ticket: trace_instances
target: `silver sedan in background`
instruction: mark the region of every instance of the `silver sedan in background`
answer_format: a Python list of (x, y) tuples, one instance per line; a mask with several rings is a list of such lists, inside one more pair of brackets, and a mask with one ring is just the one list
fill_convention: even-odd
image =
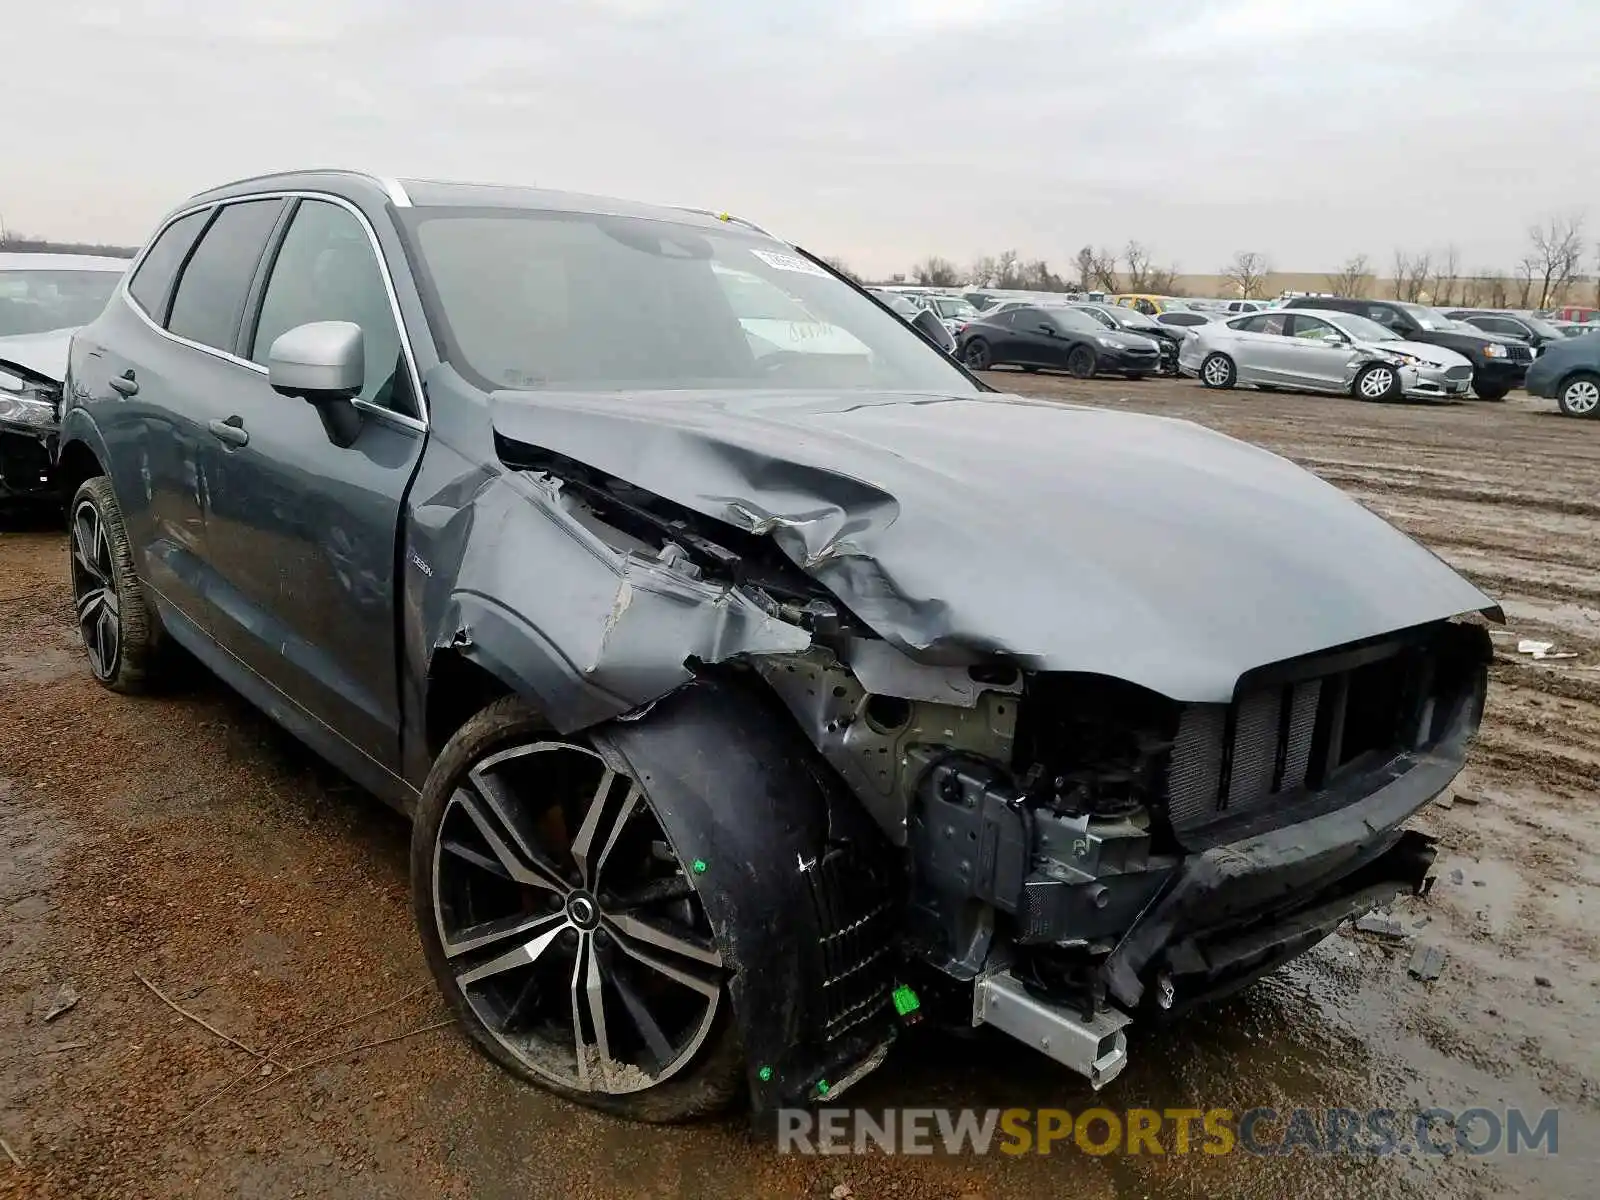
[(1279, 310), (1256, 313), (1188, 329), (1179, 358), (1180, 371), (1210, 388), (1223, 389), (1246, 383), (1260, 388), (1339, 393), (1366, 400), (1445, 399), (1466, 395), (1471, 383), (1472, 366), (1467, 358), (1447, 348), (1397, 339), (1393, 331), (1369, 319), (1349, 313), (1307, 309)]

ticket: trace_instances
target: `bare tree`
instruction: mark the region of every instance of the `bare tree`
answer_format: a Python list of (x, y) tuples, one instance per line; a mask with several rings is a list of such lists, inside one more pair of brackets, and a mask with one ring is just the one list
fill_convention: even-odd
[(1220, 273), (1237, 289), (1242, 299), (1256, 299), (1264, 290), (1267, 278), (1271, 271), (1271, 263), (1265, 255), (1254, 251), (1239, 251)]
[(913, 267), (911, 273), (917, 284), (925, 286), (948, 287), (954, 286), (962, 282), (959, 270), (948, 260), (938, 256), (930, 256)]
[(1527, 310), (1540, 266), (1532, 255), (1528, 255), (1518, 262), (1515, 271), (1515, 284), (1518, 296), (1517, 307)]
[(1161, 267), (1151, 267), (1147, 275), (1147, 289), (1149, 293), (1164, 296), (1179, 296), (1183, 294), (1176, 283), (1180, 267), (1176, 263)]
[(1453, 305), (1458, 284), (1460, 254), (1457, 246), (1453, 243), (1448, 245), (1434, 265), (1431, 285), (1432, 303), (1437, 306), (1446, 307)]
[(1364, 254), (1358, 254), (1349, 258), (1338, 273), (1327, 276), (1327, 287), (1337, 297), (1353, 298), (1365, 297), (1371, 280), (1368, 257)]
[(1124, 251), (1124, 258), (1127, 268), (1128, 287), (1131, 292), (1150, 292), (1149, 277), (1152, 266), (1149, 250), (1136, 240), (1130, 240)]
[(1118, 263), (1117, 254), (1106, 247), (1102, 247), (1097, 251), (1091, 252), (1090, 260), (1091, 280), (1095, 289), (1107, 292), (1116, 292), (1120, 289), (1117, 269)]
[(1529, 232), (1531, 248), (1525, 263), (1530, 283), (1523, 307), (1529, 307), (1528, 301), (1536, 292), (1537, 303), (1530, 306), (1542, 309), (1548, 307), (1562, 296), (1575, 280), (1581, 265), (1583, 246), (1583, 217), (1578, 216), (1550, 217), (1545, 222), (1531, 226)]
[(1510, 282), (1503, 270), (1480, 268), (1474, 277), (1465, 282), (1462, 291), (1463, 302), (1476, 306), (1494, 308), (1505, 308), (1509, 306)]
[(1418, 302), (1426, 293), (1431, 270), (1432, 260), (1431, 253), (1424, 251), (1411, 255), (1398, 248), (1394, 252), (1393, 280), (1396, 299), (1408, 302)]
[(1027, 263), (1021, 269), (1021, 286), (1027, 290), (1061, 292), (1068, 290), (1067, 281), (1052, 271), (1045, 260), (1040, 259)]
[(1019, 256), (1016, 250), (1008, 250), (997, 256), (985, 256), (977, 260), (970, 273), (971, 281), (975, 286), (1008, 289), (1017, 289), (1022, 286)]
[(838, 273), (856, 282), (861, 282), (859, 277), (840, 257), (821, 255), (821, 261)]
[(1096, 281), (1094, 271), (1096, 256), (1092, 247), (1086, 245), (1079, 249), (1074, 259), (1075, 285), (1078, 291), (1089, 291), (1094, 287)]

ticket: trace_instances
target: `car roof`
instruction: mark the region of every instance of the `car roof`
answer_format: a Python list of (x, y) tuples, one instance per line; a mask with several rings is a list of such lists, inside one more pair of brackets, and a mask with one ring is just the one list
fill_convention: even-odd
[(8, 251), (0, 253), (0, 271), (87, 271), (91, 272), (124, 273), (132, 263), (132, 259), (115, 257), (51, 252)]
[(755, 224), (736, 215), (703, 209), (647, 204), (623, 199), (525, 186), (387, 177), (346, 169), (319, 169), (258, 176), (225, 184), (194, 195), (185, 207), (210, 200), (223, 200), (271, 190), (326, 190), (339, 194), (356, 189), (369, 193), (377, 192), (396, 208), (425, 207), (500, 208), (632, 217), (710, 228), (734, 224), (767, 236), (772, 236)]

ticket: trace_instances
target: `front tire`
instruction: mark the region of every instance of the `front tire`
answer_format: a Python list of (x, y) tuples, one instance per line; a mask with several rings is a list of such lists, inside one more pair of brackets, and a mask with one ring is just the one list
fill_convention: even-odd
[(732, 1016), (721, 954), (694, 889), (692, 866), (679, 861), (642, 785), (614, 768), (584, 740), (558, 738), (519, 697), (505, 697), (485, 707), (451, 738), (431, 769), (415, 817), (411, 854), (413, 908), (426, 959), (441, 992), (478, 1049), (511, 1074), (582, 1104), (643, 1122), (679, 1122), (721, 1111), (737, 1096), (744, 1074), (743, 1052)]
[(1366, 401), (1379, 402), (1391, 401), (1399, 398), (1403, 387), (1398, 370), (1385, 363), (1372, 363), (1360, 371), (1353, 382), (1352, 393), (1355, 398)]
[(1214, 352), (1204, 359), (1198, 376), (1203, 386), (1216, 390), (1224, 390), (1233, 388), (1237, 381), (1237, 369), (1232, 359), (1224, 353)]
[(1069, 353), (1066, 364), (1067, 372), (1076, 379), (1090, 379), (1095, 375), (1097, 367), (1097, 359), (1094, 351), (1087, 346), (1079, 345)]
[(1564, 415), (1591, 419), (1600, 418), (1600, 375), (1588, 372), (1583, 372), (1574, 375), (1565, 380), (1558, 395), (1558, 406)]
[(1503, 401), (1510, 391), (1509, 386), (1501, 385), (1474, 385), (1474, 391), (1480, 400), (1491, 402), (1498, 402)]
[(134, 694), (147, 690), (156, 649), (156, 624), (148, 608), (134, 566), (132, 552), (121, 512), (108, 476), (95, 476), (85, 481), (75, 492), (69, 507), (70, 573), (74, 610), (92, 674), (104, 686), (119, 693)]

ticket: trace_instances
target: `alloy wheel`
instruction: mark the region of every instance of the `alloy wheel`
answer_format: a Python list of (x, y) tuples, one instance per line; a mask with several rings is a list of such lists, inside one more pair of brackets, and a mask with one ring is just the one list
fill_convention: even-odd
[(1092, 377), (1095, 372), (1095, 357), (1092, 351), (1080, 346), (1069, 355), (1067, 363), (1068, 373), (1077, 378), (1084, 379)]
[(1395, 385), (1395, 374), (1387, 367), (1376, 367), (1371, 369), (1362, 377), (1360, 390), (1363, 397), (1370, 400), (1382, 399), (1388, 395)]
[(1587, 416), (1595, 413), (1600, 407), (1600, 385), (1589, 379), (1581, 379), (1570, 383), (1564, 391), (1562, 397), (1564, 410), (1572, 415)]
[(86, 498), (74, 509), (71, 530), (71, 566), (73, 595), (76, 617), (93, 673), (103, 682), (116, 675), (121, 645), (120, 605), (116, 581), (116, 571), (107, 529), (97, 505)]
[(592, 749), (571, 743), (542, 741), (492, 753), (467, 771), (450, 797), (433, 850), (432, 902), (439, 942), (463, 999), (493, 1038), (534, 1073), (569, 1090), (615, 1095), (641, 1091), (668, 1080), (692, 1060), (713, 1026), (723, 994), (722, 962), (691, 882), (638, 783), (612, 768)]
[(1222, 387), (1228, 383), (1230, 376), (1230, 368), (1226, 359), (1218, 355), (1207, 360), (1203, 367), (1205, 381), (1215, 387)]

